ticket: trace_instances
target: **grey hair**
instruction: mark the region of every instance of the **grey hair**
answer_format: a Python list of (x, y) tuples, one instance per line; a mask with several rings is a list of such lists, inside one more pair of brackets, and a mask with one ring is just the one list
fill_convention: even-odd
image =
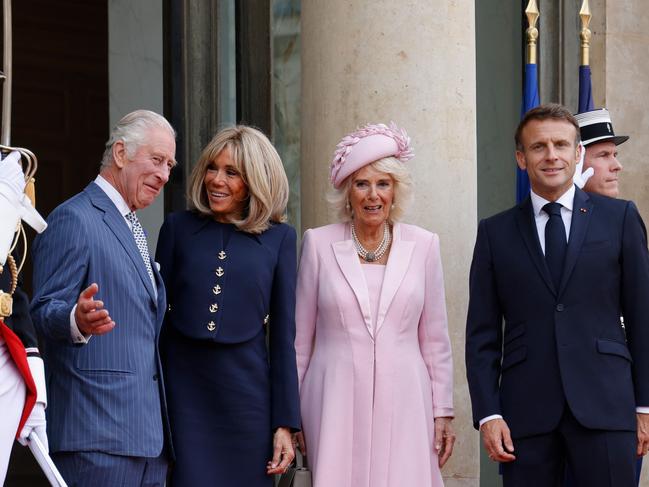
[[(394, 190), (393, 207), (390, 211), (388, 220), (391, 224), (401, 219), (407, 209), (413, 198), (413, 184), (411, 175), (405, 164), (394, 157), (386, 157), (373, 162), (368, 165), (377, 171), (389, 174), (394, 181)], [(351, 187), (353, 180), (360, 169), (346, 178), (338, 189), (332, 188), (327, 195), (327, 199), (331, 211), (333, 212), (340, 222), (350, 222), (353, 218), (352, 209), (348, 204)]]
[(152, 111), (141, 109), (129, 113), (119, 120), (112, 130), (109, 138), (106, 143), (101, 162), (101, 169), (105, 169), (111, 165), (113, 161), (112, 151), (115, 143), (119, 141), (123, 141), (127, 156), (130, 159), (134, 156), (138, 148), (146, 143), (146, 138), (149, 130), (155, 128), (160, 128), (168, 130), (175, 140), (176, 132), (167, 120), (162, 116)]

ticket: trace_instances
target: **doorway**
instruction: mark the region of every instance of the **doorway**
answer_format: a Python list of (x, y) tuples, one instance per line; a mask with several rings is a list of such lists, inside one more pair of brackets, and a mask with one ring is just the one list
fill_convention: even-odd
[[(39, 162), (36, 178), (36, 201), (39, 212), (45, 217), (58, 205), (81, 190), (96, 176), (109, 127), (108, 68), (108, 0), (21, 0), (13, 2), (13, 50), (12, 145), (27, 148), (34, 152)], [(15, 442), (5, 487), (29, 485), (35, 487), (49, 485), (28, 450)], [(28, 259), (23, 274), (26, 289), (31, 296), (31, 259)], [(28, 229), (31, 243), (34, 232)]]

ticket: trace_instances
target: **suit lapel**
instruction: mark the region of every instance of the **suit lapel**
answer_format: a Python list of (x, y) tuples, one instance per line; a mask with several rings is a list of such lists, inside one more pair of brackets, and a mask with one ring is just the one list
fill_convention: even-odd
[(528, 196), (518, 207), (519, 211), (516, 214), (516, 223), (533, 262), (544, 281), (553, 294), (557, 294), (540, 245), (530, 197)]
[(389, 308), (395, 295), (398, 290), (405, 275), (408, 270), (415, 243), (412, 241), (405, 241), (401, 239), (401, 226), (395, 222), (393, 229), (393, 241), (386, 267), (379, 303), (379, 309), (377, 319), (376, 333), (377, 335), (382, 326)]
[(565, 288), (576, 263), (585, 237), (592, 212), (593, 204), (587, 194), (576, 187), (574, 201), (573, 205), (571, 225), (565, 261), (559, 292), (560, 295)]
[(129, 257), (133, 262), (142, 281), (153, 302), (157, 305), (157, 301), (151, 280), (146, 269), (144, 262), (135, 242), (133, 235), (124, 219), (110, 199), (96, 184), (91, 183), (86, 189), (94, 206), (101, 210), (104, 214), (103, 219), (104, 222), (116, 237)]
[(366, 328), (371, 337), (374, 338), (371, 321), (369, 298), (367, 287), (359, 259), (351, 239), (348, 238), (342, 241), (332, 242), (332, 248), (337, 262), (341, 271), (354, 293), (364, 320)]

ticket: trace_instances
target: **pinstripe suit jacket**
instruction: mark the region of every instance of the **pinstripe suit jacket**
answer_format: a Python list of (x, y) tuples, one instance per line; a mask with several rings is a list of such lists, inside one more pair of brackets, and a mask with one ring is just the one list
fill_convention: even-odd
[[(51, 451), (97, 451), (128, 456), (155, 457), (161, 453), (167, 426), (164, 393), (158, 349), (158, 337), (166, 305), (164, 287), (156, 267), (152, 265), (157, 283), (157, 297), (130, 229), (116, 207), (100, 187), (92, 182), (85, 190), (56, 208), (48, 218), (48, 230), (36, 238), (33, 248), (34, 266), (34, 293), (31, 310), (35, 326), (45, 341), (44, 351), (49, 399), (48, 412), (48, 435)], [(92, 337), (86, 345), (72, 344), (70, 330), (70, 313), (81, 291), (95, 281), (100, 287), (95, 299), (102, 300), (117, 326), (105, 335)]]

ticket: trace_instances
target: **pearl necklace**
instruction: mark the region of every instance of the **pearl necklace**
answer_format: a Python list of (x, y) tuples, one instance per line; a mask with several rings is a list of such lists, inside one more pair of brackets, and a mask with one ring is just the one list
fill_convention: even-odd
[(370, 251), (364, 248), (357, 236), (353, 221), (351, 224), (351, 231), (353, 243), (357, 253), (361, 258), (368, 262), (373, 262), (379, 260), (385, 253), (389, 247), (391, 242), (391, 233), (389, 224), (386, 222), (384, 225), (383, 237), (378, 247), (374, 251)]

